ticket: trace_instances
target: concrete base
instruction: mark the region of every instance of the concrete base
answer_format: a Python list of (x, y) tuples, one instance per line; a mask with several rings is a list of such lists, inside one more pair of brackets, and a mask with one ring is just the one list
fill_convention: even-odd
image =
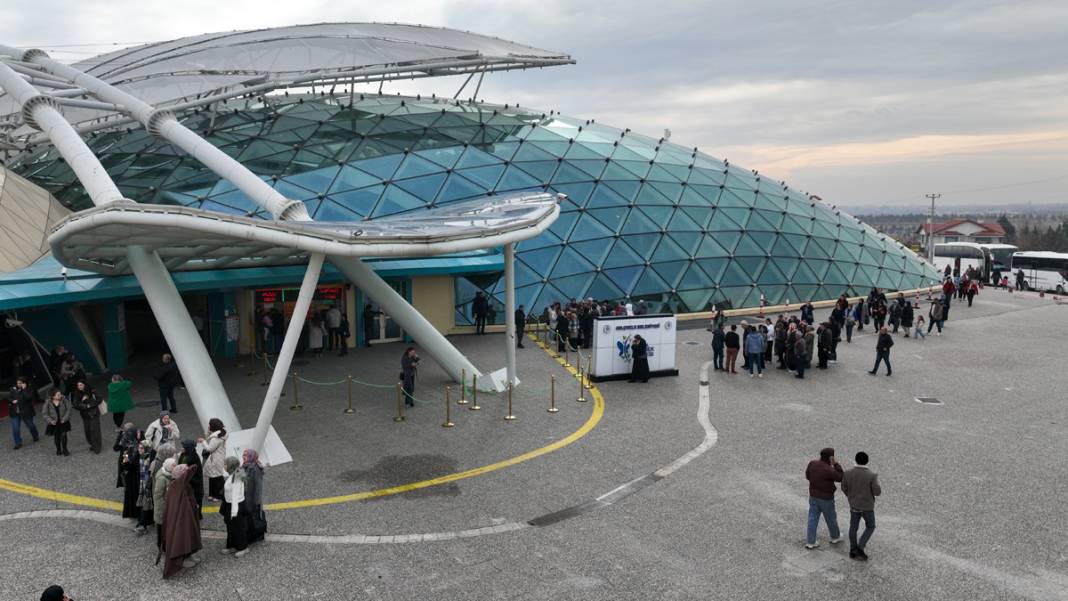
[[(275, 466), (291, 462), (293, 459), (273, 427), (269, 427), (260, 456), (261, 463), (267, 466)], [(255, 427), (242, 430), (229, 432), (227, 443), (227, 455), (241, 458), (244, 450), (248, 448), (253, 448), (253, 435)]]

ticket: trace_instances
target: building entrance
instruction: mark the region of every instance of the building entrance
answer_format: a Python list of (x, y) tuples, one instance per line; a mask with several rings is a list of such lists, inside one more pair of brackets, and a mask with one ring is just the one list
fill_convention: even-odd
[[(254, 291), (254, 301), (256, 308), (256, 349), (276, 354), (281, 347), (289, 321), (294, 317), (293, 313), (299, 293), (299, 287), (258, 289)], [(326, 313), (335, 306), (344, 314), (346, 310), (345, 296), (346, 292), (344, 285), (324, 285), (317, 288), (308, 312), (304, 333), (298, 343), (297, 350), (299, 354), (309, 347), (309, 337), (314, 331), (325, 338), (322, 342), (323, 349), (330, 347), (326, 325), (328, 321)], [(307, 326), (313, 323), (317, 325), (313, 330)]]

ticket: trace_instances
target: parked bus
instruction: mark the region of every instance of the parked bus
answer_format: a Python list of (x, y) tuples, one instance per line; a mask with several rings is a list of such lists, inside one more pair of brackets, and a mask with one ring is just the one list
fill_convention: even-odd
[(1006, 244), (988, 244), (964, 242), (938, 243), (934, 248), (934, 266), (943, 274), (947, 266), (954, 272), (962, 274), (970, 268), (979, 269), (983, 282), (992, 282), (992, 276), (996, 271), (1007, 275), (1013, 254), (1019, 247)]
[(1032, 251), (1030, 252), (1017, 252), (1012, 255), (1012, 272), (1010, 276), (1010, 282), (1015, 285), (1017, 272), (1022, 269), (1024, 273), (1024, 284), (1023, 289), (1030, 289), (1042, 291), (1053, 290), (1062, 295), (1068, 288), (1068, 253), (1062, 253), (1042, 251)]

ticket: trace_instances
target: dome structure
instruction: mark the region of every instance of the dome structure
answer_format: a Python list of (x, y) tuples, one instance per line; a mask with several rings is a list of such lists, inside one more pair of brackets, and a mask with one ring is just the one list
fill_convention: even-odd
[[(690, 148), (590, 121), (519, 107), (421, 97), (320, 95), (278, 95), (236, 100), (180, 115), (181, 121), (275, 187), (284, 197), (304, 201), (314, 220), (332, 222), (374, 219), (507, 192), (546, 191), (566, 194), (559, 219), (542, 235), (518, 244), (516, 271), (517, 301), (536, 311), (554, 301), (578, 298), (648, 300), (654, 308), (685, 312), (758, 306), (762, 295), (768, 304), (832, 299), (842, 294), (863, 295), (875, 286), (885, 290), (914, 289), (938, 282), (938, 274), (921, 257), (853, 217), (770, 178)], [(139, 129), (122, 129), (91, 134), (87, 141), (126, 197), (145, 203), (176, 204), (220, 212), (269, 218), (248, 197), (172, 145)], [(66, 164), (48, 147), (18, 156), (12, 167), (75, 211), (90, 207), (89, 199)], [(468, 302), (479, 289), (503, 299), (503, 283), (499, 273), (457, 276), (457, 308)], [(470, 318), (457, 311), (457, 324)]]

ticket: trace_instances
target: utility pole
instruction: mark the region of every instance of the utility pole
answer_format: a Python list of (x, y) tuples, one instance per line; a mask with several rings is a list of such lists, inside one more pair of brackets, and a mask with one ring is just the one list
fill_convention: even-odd
[(931, 199), (931, 208), (927, 220), (927, 246), (929, 263), (930, 261), (933, 265), (933, 220), (935, 209), (935, 200), (943, 195), (939, 193), (935, 194), (926, 194), (925, 197)]

